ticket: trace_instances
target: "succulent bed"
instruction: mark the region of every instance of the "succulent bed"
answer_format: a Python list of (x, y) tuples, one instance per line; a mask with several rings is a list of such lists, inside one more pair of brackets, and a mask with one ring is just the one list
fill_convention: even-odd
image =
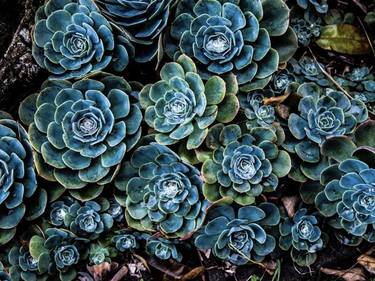
[(342, 280), (351, 281), (375, 280), (375, 76), (374, 67), (375, 1), (287, 0), (47, 0), (26, 2), (33, 18), (29, 33), (29, 52), (36, 75), (13, 88), (6, 86), (12, 79), (3, 79), (0, 87), (8, 92), (1, 96), (0, 113), (0, 281), (189, 280)]

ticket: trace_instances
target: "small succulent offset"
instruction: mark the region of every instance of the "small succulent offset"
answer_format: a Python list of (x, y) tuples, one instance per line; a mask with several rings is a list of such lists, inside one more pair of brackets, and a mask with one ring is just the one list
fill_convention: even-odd
[(302, 97), (298, 106), (298, 113), (291, 113), (288, 120), (288, 126), (291, 133), (296, 140), (289, 148), (290, 151), (297, 154), (303, 161), (310, 163), (316, 163), (321, 160), (320, 151), (320, 147), (323, 141), (329, 137), (352, 134), (357, 125), (365, 121), (368, 117), (368, 113), (365, 104), (361, 101), (357, 99), (350, 100), (341, 92), (332, 90), (322, 95), (320, 87), (313, 83), (304, 83), (298, 88), (297, 93)]
[(115, 233), (117, 234), (113, 236), (112, 241), (114, 244), (116, 249), (121, 252), (126, 252), (133, 251), (139, 248), (140, 245), (139, 242), (142, 238), (142, 236), (140, 233), (133, 231), (128, 231), (122, 230)]
[(316, 253), (324, 247), (324, 241), (322, 238), (322, 233), (319, 227), (317, 218), (313, 215), (308, 215), (307, 210), (303, 208), (297, 211), (293, 218), (294, 219), (287, 218), (281, 223), (279, 225), (279, 230), (281, 235), (279, 239), (279, 247), (287, 252), (292, 246), (291, 255), (293, 260), (300, 266), (306, 266), (310, 265), (316, 261), (317, 255)]
[(316, 38), (320, 36), (321, 28), (319, 21), (315, 22), (310, 22), (303, 18), (296, 18), (291, 21), (291, 26), (296, 34), (298, 39), (299, 44), (303, 46), (308, 46), (314, 38)]
[(60, 200), (52, 203), (50, 207), (50, 221), (53, 226), (60, 226), (64, 225), (64, 220), (69, 211), (69, 207), (76, 201), (72, 198), (67, 196), (65, 196)]
[(70, 206), (67, 213), (64, 218), (64, 222), (65, 226), (69, 227), (72, 232), (78, 236), (87, 238), (91, 240), (95, 240), (102, 234), (106, 232), (112, 228), (113, 224), (113, 220), (112, 216), (108, 212), (109, 204), (108, 200), (102, 198), (96, 202), (94, 201), (88, 201), (81, 205), (80, 203), (76, 202)]
[(125, 37), (128, 36), (129, 38), (135, 46), (135, 61), (142, 63), (148, 62), (156, 56), (158, 52), (158, 41), (163, 31), (167, 26), (172, 0), (150, 0), (142, 1), (120, 0), (93, 0), (98, 4), (102, 11), (109, 21), (115, 24), (122, 29)]
[(276, 243), (275, 239), (268, 231), (268, 227), (275, 226), (279, 223), (280, 215), (278, 208), (274, 204), (268, 203), (261, 203), (258, 207), (252, 206), (240, 207), (237, 213), (231, 206), (222, 206), (214, 208), (208, 215), (208, 222), (199, 233), (195, 240), (196, 247), (200, 249), (211, 249), (214, 255), (219, 258), (230, 262), (236, 265), (242, 265), (251, 261), (260, 262), (275, 249)]
[(163, 260), (167, 260), (172, 259), (178, 262), (181, 262), (182, 258), (183, 258), (181, 253), (180, 253), (176, 247), (176, 242), (159, 237), (155, 237), (150, 235), (146, 235), (146, 251), (149, 255), (157, 257), (159, 259)]
[(291, 58), (290, 62), (293, 72), (295, 75), (299, 83), (310, 82), (314, 82), (321, 86), (325, 87), (330, 85), (330, 83), (325, 77), (325, 76), (322, 71), (319, 64), (312, 58), (307, 56), (303, 56), (298, 60)]
[(328, 0), (296, 0), (298, 6), (305, 10), (310, 9), (308, 8), (313, 7), (317, 13), (324, 14), (328, 12), (328, 8), (329, 8), (327, 1)]
[(17, 122), (13, 120), (3, 112), (0, 112), (0, 246), (10, 241), (15, 235), (17, 226), (23, 219), (32, 220), (42, 215), (45, 210), (47, 202), (47, 192), (43, 189), (37, 188), (37, 182), (36, 175), (33, 164), (33, 155), (31, 146), (25, 129)]
[(197, 62), (199, 72), (203, 78), (207, 79), (213, 75), (219, 75), (233, 73), (237, 78), (240, 85), (247, 91), (257, 88), (263, 88), (269, 81), (273, 73), (277, 70), (278, 64), (288, 61), (297, 49), (297, 40), (295, 34), (289, 27), (289, 10), (286, 4), (280, 0), (235, 0), (230, 2), (221, 0), (183, 0), (178, 2), (175, 19), (166, 38), (166, 45), (165, 50), (168, 55), (176, 59), (182, 53), (187, 55)]
[(140, 123), (143, 117), (136, 100), (132, 97), (134, 93), (130, 85), (121, 77), (110, 75), (100, 75), (93, 78), (85, 79), (72, 83), (66, 81), (54, 80), (46, 81), (43, 85), (40, 93), (29, 96), (20, 106), (20, 119), (29, 126), (30, 141), (35, 151), (35, 163), (39, 175), (50, 181), (56, 181), (69, 190), (72, 196), (81, 200), (89, 200), (98, 196), (106, 184), (112, 180), (117, 166), (122, 160), (126, 152), (130, 150), (139, 140), (141, 133)]
[(213, 151), (212, 155), (202, 164), (202, 173), (204, 180), (204, 194), (209, 201), (213, 202), (223, 197), (231, 197), (237, 203), (241, 205), (254, 204), (255, 198), (263, 192), (270, 192), (275, 190), (278, 185), (278, 179), (287, 175), (291, 167), (291, 160), (287, 152), (278, 149), (278, 137), (272, 129), (259, 127), (251, 129), (249, 133), (242, 133), (241, 128), (237, 125), (233, 124), (226, 126), (218, 124), (211, 128), (206, 141), (206, 146)]
[(118, 72), (124, 70), (128, 63), (130, 58), (134, 55), (134, 48), (126, 36), (118, 36), (114, 34), (110, 24), (100, 13), (95, 4), (90, 0), (50, 0), (38, 9), (35, 18), (35, 27), (33, 35), (33, 40), (32, 53), (37, 63), (51, 73), (51, 78), (60, 79), (80, 78), (86, 76), (87, 74), (97, 72), (109, 66), (114, 70)]
[(273, 106), (264, 104), (264, 99), (267, 98), (273, 97), (275, 96), (273, 91), (269, 89), (264, 89), (262, 90), (257, 90), (253, 92), (247, 93), (240, 93), (239, 98), (241, 109), (243, 109), (247, 120), (246, 124), (248, 129), (256, 127), (271, 127), (276, 119), (275, 110)]
[(217, 76), (213, 76), (205, 84), (197, 73), (196, 67), (192, 60), (185, 55), (181, 55), (176, 62), (168, 63), (161, 69), (160, 75), (162, 79), (154, 84), (146, 85), (142, 90), (140, 94), (140, 104), (145, 110), (145, 121), (150, 127), (155, 129), (156, 133), (155, 137), (157, 142), (164, 145), (170, 145), (186, 139), (188, 149), (198, 148), (203, 142), (207, 134), (209, 126), (216, 120), (220, 122), (231, 122), (237, 114), (239, 107), (238, 101), (235, 95), (237, 90), (235, 78), (231, 81), (233, 84), (229, 85), (221, 78)]
[(334, 228), (343, 229), (348, 233), (357, 237), (361, 237), (370, 242), (375, 242), (375, 169), (364, 162), (356, 159), (347, 159), (340, 163), (331, 165), (324, 170), (321, 175), (321, 184), (325, 186), (324, 190), (315, 197), (315, 204), (320, 213), (326, 217), (331, 218), (329, 222)]
[(282, 95), (283, 95), (290, 85), (294, 82), (296, 82), (296, 78), (295, 75), (285, 68), (286, 69), (282, 69), (274, 74), (272, 77), (270, 85), (271, 90), (273, 91), (275, 96)]
[(31, 280), (40, 281), (44, 281), (48, 279), (48, 267), (42, 264), (39, 264), (37, 259), (34, 259), (31, 255), (27, 247), (23, 246), (19, 247), (15, 246), (9, 251), (8, 258), (10, 265), (11, 265), (9, 269), (10, 275), (12, 281), (20, 281), (22, 280), (27, 281)]
[(207, 201), (202, 198), (202, 187), (203, 183), (198, 169), (181, 161), (178, 155), (165, 146), (154, 143), (148, 145), (142, 146), (135, 150), (129, 162), (124, 162), (115, 181), (115, 185), (118, 189), (115, 193), (116, 198), (122, 206), (126, 206), (125, 215), (126, 219), (129, 226), (140, 231), (161, 232), (172, 238), (177, 237), (182, 238), (196, 231), (202, 224), (206, 213)]
[(76, 279), (77, 273), (75, 266), (88, 258), (89, 248), (86, 244), (90, 241), (83, 238), (79, 238), (70, 232), (62, 229), (50, 228), (44, 232), (45, 237), (36, 235), (31, 238), (30, 245), (30, 253), (33, 259), (37, 261), (39, 267), (48, 269), (48, 274), (55, 277), (62, 281), (72, 281)]
[(111, 216), (115, 222), (120, 223), (124, 222), (125, 220), (124, 214), (125, 214), (123, 209), (121, 205), (113, 198), (112, 197), (109, 201), (109, 207), (107, 211), (107, 213), (111, 215)]
[(104, 262), (111, 262), (111, 253), (110, 249), (100, 244), (92, 243), (94, 244), (90, 244), (89, 257), (89, 262), (94, 265), (98, 265)]

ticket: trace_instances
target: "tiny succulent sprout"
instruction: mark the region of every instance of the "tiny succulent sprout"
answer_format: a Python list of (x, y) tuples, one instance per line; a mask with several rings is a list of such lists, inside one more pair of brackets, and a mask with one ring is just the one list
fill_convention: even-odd
[(271, 88), (274, 93), (274, 95), (278, 95), (283, 94), (287, 90), (289, 85), (294, 82), (296, 82), (296, 77), (287, 69), (282, 69), (274, 74), (272, 77), (271, 84)]
[(37, 183), (36, 174), (34, 169), (32, 148), (26, 131), (19, 123), (15, 121), (8, 115), (0, 111), (0, 245), (7, 243), (14, 237), (18, 224), (24, 219), (29, 221), (37, 218), (44, 213), (47, 203), (47, 194), (44, 189), (38, 188)]
[(213, 76), (205, 84), (196, 70), (196, 66), (190, 58), (185, 55), (181, 55), (176, 62), (169, 63), (165, 64), (161, 70), (160, 75), (162, 79), (154, 84), (146, 85), (142, 90), (140, 94), (140, 104), (145, 110), (145, 120), (148, 125), (156, 131), (156, 141), (161, 144), (165, 145), (169, 145), (186, 140), (186, 147), (191, 150), (199, 147), (203, 142), (207, 134), (209, 126), (216, 120), (224, 123), (232, 121), (236, 115), (239, 109), (239, 104), (236, 96), (237, 88), (236, 80), (233, 76), (228, 78), (228, 83), (218, 76)]
[[(315, 199), (316, 207), (323, 216), (330, 218), (329, 222), (333, 227), (344, 230), (351, 235), (361, 237), (370, 242), (375, 242), (375, 175), (374, 162), (370, 163), (372, 167), (360, 160), (354, 159), (346, 159), (340, 163), (331, 165), (324, 170), (321, 175), (321, 184), (325, 187), (323, 191), (318, 194)], [(372, 159), (375, 159), (373, 154)]]
[(33, 34), (33, 42), (32, 49), (33, 57), (40, 66), (48, 70), (51, 74), (51, 78), (56, 79), (62, 79), (81, 78), (91, 73), (97, 72), (102, 70), (109, 66), (115, 71), (123, 71), (134, 54), (134, 48), (126, 36), (118, 35), (114, 34), (111, 25), (99, 11), (97, 7), (92, 0), (48, 0), (45, 4), (38, 9), (35, 18), (36, 23)]
[(64, 225), (64, 220), (66, 216), (69, 211), (69, 207), (76, 201), (72, 198), (67, 196), (62, 198), (60, 200), (52, 203), (50, 207), (50, 220), (52, 225), (55, 226), (60, 226)]
[(242, 265), (251, 262), (260, 262), (275, 249), (276, 245), (275, 238), (267, 232), (267, 227), (278, 225), (280, 218), (280, 214), (278, 208), (274, 205), (270, 203), (261, 203), (258, 207), (252, 206), (241, 207), (236, 213), (232, 206), (220, 206), (209, 211), (207, 223), (199, 232), (195, 239), (195, 244), (198, 249), (210, 249), (215, 256), (236, 265)]
[(154, 143), (147, 145), (141, 146), (135, 150), (129, 162), (123, 162), (115, 181), (116, 190), (115, 197), (122, 206), (126, 207), (125, 212), (126, 220), (129, 226), (140, 231), (156, 232), (160, 232), (171, 238), (183, 238), (191, 234), (200, 228), (204, 220), (208, 203), (204, 198), (202, 192), (202, 187), (203, 183), (198, 169), (186, 163), (182, 162), (178, 155), (165, 146)]
[(93, 0), (97, 3), (103, 14), (112, 23), (119, 27), (122, 31), (124, 37), (129, 37), (130, 41), (135, 45), (135, 61), (141, 63), (149, 62), (151, 60), (158, 54), (158, 45), (159, 37), (161, 36), (167, 25), (170, 13), (170, 7), (174, 0), (148, 0), (142, 1), (120, 0)]
[(177, 58), (181, 53), (187, 55), (197, 62), (198, 72), (202, 75), (203, 79), (207, 79), (213, 75), (225, 75), (229, 73), (233, 73), (244, 91), (262, 88), (269, 82), (273, 73), (277, 70), (279, 63), (287, 62), (297, 49), (297, 39), (295, 34), (289, 26), (289, 7), (281, 0), (236, 0), (232, 1), (192, 0), (181, 0), (177, 5), (175, 19), (172, 23), (169, 31), (165, 37), (165, 52), (171, 57)]
[(112, 216), (113, 220), (119, 223), (121, 223), (125, 221), (124, 216), (124, 211), (121, 205), (113, 198), (112, 197), (109, 201), (109, 205), (110, 204), (108, 211), (107, 209), (108, 214), (109, 214)]
[(296, 212), (293, 219), (289, 218), (284, 219), (279, 225), (280, 234), (279, 243), (280, 248), (288, 252), (292, 246), (291, 255), (294, 262), (295, 262), (300, 266), (308, 266), (315, 262), (317, 257), (316, 253), (324, 247), (324, 241), (322, 238), (322, 233), (319, 227), (317, 217), (313, 215), (308, 215), (306, 209), (301, 209)]
[(205, 160), (202, 166), (202, 175), (205, 183), (203, 188), (204, 194), (209, 201), (213, 202), (223, 197), (231, 197), (237, 203), (241, 205), (249, 205), (255, 203), (255, 197), (259, 196), (262, 192), (271, 192), (277, 189), (279, 178), (286, 176), (291, 168), (291, 160), (288, 153), (278, 148), (278, 136), (269, 128), (256, 127), (251, 129), (249, 133), (242, 133), (241, 128), (237, 125), (233, 124), (226, 126), (218, 124), (211, 128), (205, 145), (214, 152)]
[(326, 78), (321, 69), (322, 66), (312, 58), (308, 56), (303, 56), (298, 60), (293, 58), (289, 61), (293, 70), (293, 74), (296, 76), (298, 83), (310, 82), (314, 82), (320, 86), (326, 87), (330, 85), (330, 82)]
[(160, 237), (154, 237), (150, 235), (149, 234), (146, 240), (146, 252), (150, 255), (162, 260), (167, 260), (172, 259), (180, 263), (183, 257), (176, 247), (177, 243), (172, 240), (168, 240)]
[(139, 248), (140, 244), (139, 245), (139, 241), (141, 238), (141, 234), (137, 232), (131, 231), (133, 232), (127, 231), (119, 231), (113, 236), (112, 241), (114, 244), (116, 249), (121, 252), (128, 252), (133, 251)]
[(314, 8), (315, 11), (319, 13), (324, 14), (328, 12), (328, 8), (329, 8), (327, 1), (328, 0), (297, 0), (297, 2), (298, 6), (305, 10), (311, 9), (310, 8), (310, 7)]
[(57, 182), (69, 191), (70, 195), (79, 200), (90, 200), (98, 196), (102, 191), (105, 185), (112, 181), (118, 164), (120, 164), (126, 152), (133, 148), (140, 138), (142, 114), (137, 101), (132, 95), (133, 91), (130, 85), (121, 77), (111, 75), (101, 74), (89, 79), (78, 80), (74, 83), (58, 80), (48, 80), (42, 86), (41, 92), (30, 96), (23, 101), (19, 110), (20, 119), (29, 126), (28, 130), (31, 144), (35, 152), (35, 163), (38, 174), (45, 179), (49, 181)]
[(105, 247), (99, 244), (96, 244), (94, 243), (90, 245), (89, 256), (89, 262), (94, 265), (98, 265), (105, 262), (110, 262), (110, 250)]

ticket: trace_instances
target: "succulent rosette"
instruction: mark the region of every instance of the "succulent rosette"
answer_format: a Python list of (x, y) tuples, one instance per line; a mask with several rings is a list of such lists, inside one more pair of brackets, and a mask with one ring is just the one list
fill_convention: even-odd
[(90, 245), (89, 256), (89, 262), (94, 265), (99, 265), (105, 262), (111, 262), (111, 254), (113, 254), (108, 248), (103, 246), (100, 244), (92, 244)]
[(119, 231), (115, 233), (117, 234), (113, 236), (112, 241), (114, 243), (115, 247), (118, 251), (123, 252), (133, 251), (139, 248), (139, 241), (142, 238), (140, 233), (132, 231), (133, 232), (121, 230), (123, 231)]
[(149, 255), (157, 257), (159, 259), (163, 260), (167, 260), (172, 259), (178, 262), (181, 262), (182, 258), (183, 258), (181, 253), (180, 253), (176, 247), (177, 243), (172, 240), (168, 240), (160, 237), (154, 237), (150, 235), (148, 235), (146, 239), (146, 251)]
[(327, 1), (328, 0), (297, 0), (297, 2), (298, 6), (305, 10), (310, 9), (308, 8), (312, 7), (316, 10), (315, 11), (322, 14), (327, 13), (329, 7)]
[(286, 4), (280, 0), (269, 0), (265, 1), (255, 0), (215, 1), (209, 0), (183, 0), (178, 3), (174, 22), (172, 23), (169, 34), (166, 38), (166, 53), (171, 57), (177, 58), (182, 53), (187, 55), (198, 63), (198, 69), (203, 78), (207, 79), (213, 75), (221, 75), (232, 73), (236, 76), (240, 85), (247, 91), (256, 88), (263, 88), (269, 81), (273, 73), (277, 70), (278, 64), (288, 61), (297, 49), (297, 40), (295, 34), (289, 27), (289, 10)]
[(7, 243), (13, 238), (16, 232), (17, 226), (23, 219), (30, 221), (35, 219), (42, 215), (45, 210), (47, 202), (47, 194), (45, 190), (37, 187), (37, 183), (36, 174), (34, 169), (32, 148), (27, 134), (24, 128), (17, 122), (11, 119), (11, 117), (0, 111), (0, 245)]
[(205, 84), (197, 72), (196, 67), (192, 60), (185, 55), (181, 55), (176, 62), (168, 63), (164, 65), (160, 72), (161, 80), (154, 84), (146, 85), (142, 90), (140, 94), (140, 101), (141, 105), (145, 110), (145, 122), (156, 131), (156, 141), (161, 144), (166, 145), (170, 145), (187, 139), (187, 149), (193, 149), (199, 147), (203, 142), (207, 134), (209, 126), (216, 120), (220, 122), (228, 122), (232, 121), (238, 112), (239, 106), (236, 94), (238, 88), (234, 77), (229, 78), (228, 83), (218, 76), (213, 76)]
[(135, 150), (129, 162), (124, 162), (115, 181), (115, 185), (117, 189), (115, 194), (120, 204), (127, 208), (125, 211), (126, 220), (129, 226), (140, 231), (156, 232), (160, 232), (171, 238), (177, 237), (182, 238), (196, 231), (202, 225), (206, 212), (207, 202), (202, 195), (202, 187), (203, 183), (198, 169), (186, 163), (182, 162), (178, 155), (165, 146), (154, 143), (148, 145), (142, 146)]
[(39, 264), (37, 259), (34, 259), (31, 255), (27, 247), (23, 246), (19, 247), (15, 246), (10, 251), (8, 255), (8, 259), (11, 266), (9, 268), (11, 280), (14, 281), (19, 281), (23, 280), (26, 281), (31, 280), (40, 281), (44, 281), (48, 279), (48, 267), (46, 267), (42, 264)]
[(242, 265), (252, 261), (260, 262), (269, 254), (273, 252), (276, 246), (276, 240), (269, 232), (267, 228), (278, 225), (280, 218), (280, 214), (278, 208), (274, 205), (270, 203), (262, 203), (257, 206), (248, 206), (239, 208), (238, 213), (230, 206), (219, 206), (209, 211), (207, 222), (199, 232), (199, 234), (195, 239), (195, 244), (198, 249), (210, 249), (215, 256), (236, 265)]
[(69, 207), (75, 203), (75, 200), (70, 197), (66, 196), (62, 198), (61, 199), (61, 200), (51, 203), (49, 215), (51, 224), (54, 226), (60, 226), (64, 225), (64, 220), (69, 211)]
[(76, 279), (77, 274), (76, 267), (80, 262), (84, 261), (88, 258), (89, 250), (87, 244), (89, 240), (83, 238), (79, 238), (70, 232), (62, 229), (53, 228), (49, 228), (44, 231), (44, 237), (36, 235), (31, 238), (30, 245), (30, 252), (31, 256), (38, 264), (38, 268), (47, 268), (49, 276), (55, 280), (68, 281), (72, 281)]
[(319, 85), (325, 87), (329, 86), (330, 82), (326, 78), (321, 69), (323, 67), (319, 64), (312, 58), (304, 55), (298, 60), (291, 58), (290, 63), (293, 73), (296, 77), (298, 82), (302, 84), (306, 82), (314, 82)]
[(125, 220), (124, 215), (124, 211), (121, 205), (113, 198), (112, 197), (109, 201), (109, 207), (107, 211), (111, 216), (115, 222), (120, 223), (124, 222)]
[[(324, 170), (321, 175), (321, 183), (325, 189), (317, 195), (315, 199), (316, 206), (320, 213), (326, 217), (331, 218), (329, 222), (334, 228), (341, 229), (354, 236), (361, 237), (370, 242), (375, 242), (375, 176), (374, 161), (369, 162), (370, 166), (366, 163), (360, 160), (354, 159), (346, 159), (340, 163), (331, 165)], [(372, 151), (373, 159), (375, 159), (375, 155)]]
[(166, 27), (168, 22), (172, 0), (149, 0), (143, 1), (121, 0), (95, 0), (108, 20), (115, 24), (123, 30), (124, 36), (128, 36), (129, 38), (135, 46), (135, 61), (142, 63), (148, 62), (156, 56), (158, 52), (158, 42), (159, 38)]
[(39, 175), (47, 180), (57, 182), (70, 191), (73, 197), (83, 200), (89, 200), (99, 195), (107, 183), (111, 182), (118, 164), (120, 164), (126, 152), (130, 150), (139, 140), (141, 133), (140, 123), (143, 117), (136, 100), (133, 96), (134, 92), (131, 87), (123, 78), (111, 75), (104, 75), (100, 77), (80, 80), (74, 83), (66, 81), (51, 80), (44, 83), (41, 92), (30, 96), (21, 104), (19, 112), (21, 120), (29, 126), (29, 134), (31, 143), (35, 152), (35, 163)]
[(80, 78), (92, 73), (100, 71), (109, 66), (114, 70), (118, 72), (123, 71), (134, 54), (134, 47), (125, 36), (114, 34), (113, 30), (110, 24), (100, 12), (92, 0), (48, 0), (45, 4), (38, 9), (35, 18), (36, 23), (33, 34), (33, 42), (32, 49), (33, 57), (40, 66), (48, 70), (51, 74), (51, 78), (60, 79)]
[(288, 88), (294, 81), (295, 83), (297, 79), (293, 73), (292, 73), (287, 69), (282, 69), (274, 74), (272, 77), (270, 86), (275, 96), (282, 95)]
[(287, 252), (292, 246), (291, 255), (293, 260), (300, 266), (306, 266), (310, 265), (316, 261), (317, 255), (316, 253), (324, 247), (324, 241), (322, 238), (322, 233), (319, 226), (318, 220), (316, 216), (307, 214), (307, 210), (303, 208), (297, 211), (293, 218), (286, 218), (279, 226), (279, 230), (281, 235), (279, 239), (279, 247)]
[(111, 229), (113, 225), (113, 219), (111, 215), (107, 213), (109, 206), (109, 201), (103, 198), (98, 198), (98, 202), (92, 201), (88, 201), (81, 205), (80, 203), (76, 202), (70, 206), (66, 215), (65, 214), (64, 222), (65, 226), (69, 227), (72, 232), (78, 236), (87, 238), (91, 240), (97, 239), (98, 237)]
[(237, 203), (241, 205), (247, 205), (255, 203), (255, 198), (263, 192), (270, 192), (275, 190), (278, 186), (279, 178), (286, 176), (290, 170), (291, 166), (291, 161), (288, 153), (278, 148), (278, 142), (281, 141), (272, 129), (259, 127), (251, 129), (249, 133), (243, 132), (239, 126), (234, 124), (225, 126), (220, 123), (211, 128), (206, 141), (206, 146), (213, 151), (210, 157), (205, 160), (202, 166), (202, 175), (205, 183), (203, 188), (204, 194), (209, 201), (213, 202), (223, 197), (231, 197)]

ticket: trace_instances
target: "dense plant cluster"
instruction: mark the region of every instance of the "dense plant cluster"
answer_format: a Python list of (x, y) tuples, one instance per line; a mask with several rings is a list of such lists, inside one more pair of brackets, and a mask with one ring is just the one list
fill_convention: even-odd
[[(5, 112), (0, 112), (0, 280), (73, 281), (87, 267), (125, 260), (136, 253), (158, 260), (179, 263), (185, 259), (184, 250), (198, 251), (234, 265), (255, 264), (285, 256), (300, 266), (312, 266), (333, 238), (349, 246), (375, 242), (375, 123), (374, 119), (375, 89), (374, 73), (370, 67), (358, 67), (330, 76), (312, 52), (299, 52), (298, 47), (309, 46), (323, 33), (329, 10), (327, 1), (305, 0), (290, 1), (276, 0), (142, 0), (49, 0), (36, 12), (32, 48), (35, 61), (50, 74), (37, 93), (28, 96), (19, 106), (19, 123)], [(282, 198), (292, 192), (297, 195), (296, 210), (284, 204)]]

